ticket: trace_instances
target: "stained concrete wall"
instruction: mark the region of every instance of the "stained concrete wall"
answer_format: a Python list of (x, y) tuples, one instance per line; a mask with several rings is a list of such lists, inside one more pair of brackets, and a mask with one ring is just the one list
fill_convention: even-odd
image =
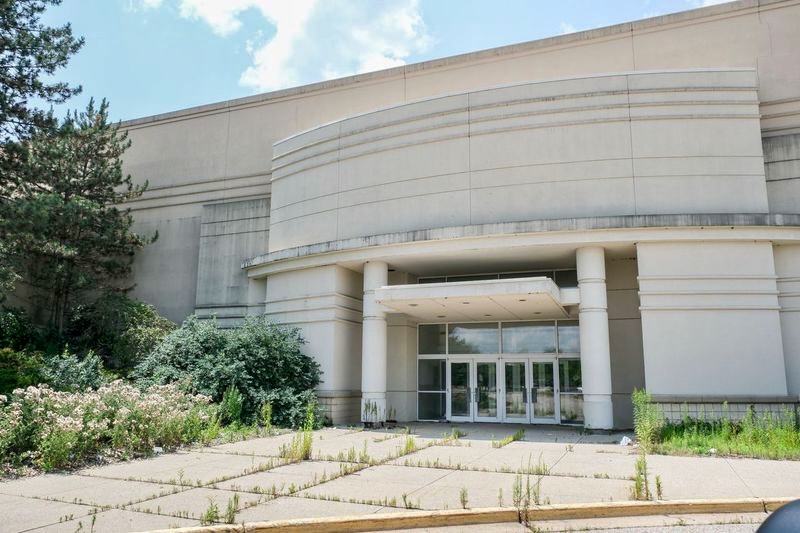
[(800, 45), (800, 5), (793, 1), (744, 0), (687, 12), (418, 64), (126, 122), (133, 145), (125, 159), (125, 169), (138, 181), (150, 180), (151, 190), (131, 205), (140, 228), (159, 229), (163, 239), (136, 258), (137, 296), (155, 304), (170, 317), (178, 321), (194, 310), (199, 235), (203, 204), (268, 196), (273, 143), (297, 132), (348, 116), (423, 98), (498, 85), (611, 72), (683, 68), (748, 67), (757, 69), (762, 135), (790, 134), (800, 126), (800, 63), (795, 60)]
[(768, 211), (754, 70), (673, 72), (602, 76), (490, 89), (409, 104), (332, 123), (277, 143), (273, 160), (270, 251), (350, 238), (430, 228), (554, 218), (667, 213), (763, 213)]
[[(417, 420), (417, 323), (401, 314), (387, 314), (387, 408), (395, 408), (397, 420), (404, 421)], [(417, 281), (415, 276), (404, 272), (396, 271), (390, 271), (388, 281), (390, 285), (412, 284)]]
[(637, 248), (646, 387), (651, 394), (693, 397), (712, 396), (781, 396), (787, 394), (786, 377), (776, 276), (771, 242), (677, 242), (669, 243), (639, 242)]
[(800, 133), (763, 138), (763, 146), (770, 211), (774, 213), (800, 213)]
[(361, 363), (361, 329), (363, 288), (361, 274), (338, 266), (330, 266), (288, 272), (271, 276), (267, 279), (266, 304), (266, 316), (276, 323), (301, 328), (306, 342), (304, 352), (316, 359), (323, 373), (322, 382), (318, 389), (321, 403), (328, 411), (329, 416), (337, 423), (358, 421), (360, 414)]
[(778, 245), (774, 246), (775, 266), (779, 294), (781, 327), (788, 393), (796, 397), (800, 394), (800, 245)]
[(631, 399), (631, 394), (634, 388), (645, 388), (641, 319), (639, 303), (636, 257), (627, 258), (606, 260), (606, 278), (609, 324), (609, 336), (611, 359), (612, 395), (614, 414), (614, 428), (633, 428), (633, 417)]
[[(204, 206), (201, 220), (195, 312), (200, 317), (216, 316), (220, 325), (235, 325), (250, 313), (250, 306), (255, 311), (263, 312), (265, 293), (251, 295), (250, 290), (257, 290), (258, 280), (249, 281), (245, 272), (241, 268), (241, 258), (253, 255), (267, 246), (269, 237), (269, 199), (256, 199), (208, 205)], [(265, 290), (262, 282), (261, 291)]]

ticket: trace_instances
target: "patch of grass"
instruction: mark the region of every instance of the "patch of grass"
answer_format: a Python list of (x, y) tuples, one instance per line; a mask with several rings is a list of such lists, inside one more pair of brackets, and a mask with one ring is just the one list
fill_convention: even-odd
[(787, 409), (779, 415), (768, 413), (758, 415), (750, 408), (740, 421), (732, 421), (729, 416), (719, 420), (705, 421), (686, 417), (679, 423), (668, 423), (662, 428), (660, 440), (655, 449), (659, 453), (675, 454), (699, 454), (703, 455), (711, 453), (780, 460), (800, 460), (800, 433), (796, 412)]
[(512, 442), (522, 440), (525, 434), (524, 429), (521, 428), (512, 435), (508, 436), (503, 439), (499, 441), (492, 440), (492, 448), (500, 448), (506, 446)]
[(632, 396), (634, 408), (634, 427), (638, 442), (644, 453), (659, 453), (680, 455), (693, 454), (702, 455), (713, 454), (781, 460), (800, 460), (800, 428), (797, 411), (786, 409), (780, 414), (768, 413), (756, 414), (752, 405), (740, 420), (734, 420), (730, 415), (727, 404), (723, 402), (723, 416), (716, 419), (707, 420), (688, 417), (688, 408), (684, 405), (684, 415), (680, 422), (667, 422), (659, 407), (645, 391), (635, 390)]

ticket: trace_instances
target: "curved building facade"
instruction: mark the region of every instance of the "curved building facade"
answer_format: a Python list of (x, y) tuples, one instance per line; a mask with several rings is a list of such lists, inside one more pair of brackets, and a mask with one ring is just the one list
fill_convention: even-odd
[(158, 229), (161, 237), (136, 263), (137, 294), (177, 321), (194, 312), (232, 327), (246, 315), (264, 314), (277, 323), (300, 327), (324, 373), (318, 395), (333, 421), (432, 420), (581, 424), (591, 428), (630, 427), (632, 388), (647, 388), (669, 416), (719, 413), (724, 401), (735, 415), (747, 409), (776, 410), (797, 405), (800, 388), (800, 71), (795, 52), (800, 48), (800, 2), (743, 0), (729, 4), (327, 82), (125, 123), (133, 141), (127, 171), (155, 185), (132, 206), (140, 230)]

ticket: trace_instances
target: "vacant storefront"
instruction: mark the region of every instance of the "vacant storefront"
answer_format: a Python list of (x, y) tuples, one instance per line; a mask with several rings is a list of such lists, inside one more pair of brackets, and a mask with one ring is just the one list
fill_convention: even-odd
[(419, 324), (418, 329), (418, 419), (470, 422), (545, 423), (583, 424), (583, 407), (578, 322), (573, 320), (542, 320), (469, 323)]

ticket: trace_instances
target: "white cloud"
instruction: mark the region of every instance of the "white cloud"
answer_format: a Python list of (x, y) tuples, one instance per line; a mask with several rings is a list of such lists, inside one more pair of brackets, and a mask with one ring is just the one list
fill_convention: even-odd
[(561, 34), (563, 34), (574, 33), (578, 31), (574, 25), (562, 21), (560, 24), (560, 30)]
[(202, 21), (218, 36), (230, 36), (242, 29), (241, 14), (249, 10), (255, 10), (271, 28), (268, 32), (258, 31), (246, 37), (245, 48), (251, 58), (251, 65), (240, 75), (240, 84), (258, 90), (272, 90), (300, 84), (403, 65), (410, 57), (427, 49), (432, 41), (424, 23), (418, 0), (323, 0), (138, 0), (144, 8), (156, 9), (167, 2), (177, 3), (181, 17)]

